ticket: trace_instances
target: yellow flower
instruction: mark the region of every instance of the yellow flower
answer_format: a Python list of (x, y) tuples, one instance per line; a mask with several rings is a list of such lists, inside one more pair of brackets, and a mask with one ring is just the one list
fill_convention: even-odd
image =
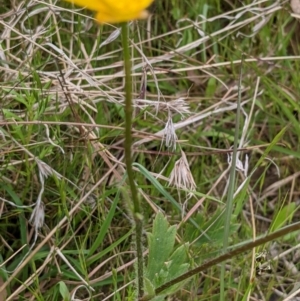
[(101, 23), (115, 23), (133, 20), (136, 19), (142, 19), (147, 17), (147, 12), (145, 9), (155, 0), (66, 0), (80, 6), (85, 7), (96, 12), (96, 19)]

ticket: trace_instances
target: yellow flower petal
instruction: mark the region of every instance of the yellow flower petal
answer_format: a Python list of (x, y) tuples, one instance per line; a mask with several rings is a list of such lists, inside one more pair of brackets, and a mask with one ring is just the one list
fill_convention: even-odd
[(114, 23), (128, 21), (136, 19), (142, 19), (147, 17), (147, 11), (145, 10), (154, 0), (66, 0), (80, 6), (85, 7), (91, 10), (96, 11), (96, 19), (101, 23)]

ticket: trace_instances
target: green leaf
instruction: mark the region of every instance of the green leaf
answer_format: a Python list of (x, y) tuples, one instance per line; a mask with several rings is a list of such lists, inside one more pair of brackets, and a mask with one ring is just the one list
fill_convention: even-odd
[[(19, 219), (19, 223), (20, 229), (19, 227), (20, 237), (20, 242), (25, 246), (22, 251), (22, 252), (24, 258), (29, 250), (28, 243), (27, 239), (28, 239), (27, 227), (25, 215), (23, 209), (16, 209), (19, 211), (18, 215)], [(19, 206), (24, 206), (23, 202), (22, 201), (9, 184), (5, 184), (4, 182), (0, 183), (0, 187), (1, 191), (6, 191), (9, 195), (10, 197), (12, 202)], [(14, 260), (8, 267), (9, 270), (15, 269), (15, 267), (19, 264), (18, 260)], [(23, 275), (27, 277), (28, 267), (29, 266), (25, 266), (23, 269)]]
[(171, 277), (171, 278), (167, 280), (169, 281), (177, 277), (186, 272), (189, 266), (189, 264), (187, 262), (187, 250), (188, 244), (185, 244), (179, 247), (175, 250), (170, 258), (171, 263), (168, 269), (169, 274)]
[(59, 287), (59, 291), (62, 297), (63, 297), (63, 301), (69, 301), (70, 299), (70, 294), (66, 285), (63, 281), (61, 281), (58, 283)]
[[(164, 283), (168, 282), (177, 277), (188, 271), (189, 266), (191, 266), (187, 262), (187, 250), (188, 244), (184, 244), (176, 249), (173, 253), (169, 260), (170, 261), (165, 264), (166, 270), (166, 276), (163, 282)], [(182, 282), (171, 287), (166, 290), (165, 290), (163, 294), (166, 295), (172, 294), (179, 290), (186, 282), (187, 281), (182, 281)]]
[[(217, 245), (223, 242), (224, 229), (225, 217), (225, 213), (224, 209), (222, 210), (217, 210), (211, 218), (206, 222), (201, 213), (196, 216), (196, 220), (199, 225), (203, 225), (202, 228), (207, 229), (206, 231), (208, 235), (214, 243), (216, 245)], [(201, 246), (204, 244), (212, 242), (206, 239), (207, 238), (197, 231), (189, 226), (187, 232), (190, 241), (196, 239), (195, 245)], [(240, 225), (234, 222), (236, 216), (232, 215), (232, 221), (229, 232), (231, 234), (238, 229)]]
[(214, 77), (210, 77), (207, 83), (207, 85), (205, 93), (205, 97), (213, 97), (215, 95), (217, 83), (215, 78)]
[(182, 209), (180, 204), (167, 192), (164, 188), (149, 172), (146, 168), (141, 165), (137, 163), (133, 163), (133, 166), (138, 168), (139, 170), (154, 186), (168, 201), (170, 201), (179, 212), (182, 212)]
[(289, 203), (289, 204), (283, 207), (278, 213), (274, 219), (271, 227), (272, 231), (272, 232), (277, 230), (284, 226), (289, 220), (291, 220), (296, 210), (296, 204), (294, 203)]
[(113, 250), (124, 241), (129, 237), (131, 236), (134, 229), (132, 227), (128, 232), (108, 246), (108, 247), (96, 254), (87, 259), (87, 260), (86, 264), (89, 266), (93, 263), (97, 261), (105, 255)]
[(107, 233), (116, 209), (119, 199), (120, 192), (118, 190), (118, 192), (108, 213), (101, 227), (97, 237), (95, 241), (91, 247), (89, 251), (89, 256), (93, 255), (97, 249), (98, 248), (100, 247), (102, 243), (104, 238)]
[(283, 136), (287, 129), (287, 126), (286, 126), (280, 130), (280, 131), (274, 138), (268, 146), (261, 157), (259, 159), (255, 165), (254, 169), (261, 165), (270, 151), (274, 149), (277, 143), (279, 143), (280, 140)]
[[(148, 262), (145, 274), (145, 290), (148, 295), (154, 296), (156, 288), (173, 279), (188, 271), (189, 266), (187, 252), (188, 244), (182, 245), (175, 249), (174, 248), (176, 233), (176, 226), (169, 226), (168, 222), (161, 212), (159, 212), (154, 221), (152, 233), (148, 233), (149, 253)], [(165, 296), (172, 294), (182, 287), (186, 281), (184, 281), (179, 284), (173, 286), (167, 289), (160, 295), (151, 300), (159, 301), (164, 300)]]
[(168, 222), (160, 211), (156, 216), (154, 221), (153, 230), (152, 234), (148, 234), (149, 254), (148, 259), (147, 272), (146, 276), (153, 284), (155, 279), (156, 279), (155, 275), (158, 275), (163, 268), (165, 263), (168, 259), (173, 249), (175, 241), (176, 231), (176, 226), (169, 227)]
[(146, 294), (147, 295), (151, 296), (155, 296), (155, 288), (152, 282), (146, 277), (144, 279), (144, 287)]
[[(181, 213), (182, 213), (182, 209), (180, 204), (167, 192), (164, 188), (149, 172), (146, 168), (141, 165), (137, 163), (133, 163), (133, 166), (138, 168), (141, 173), (145, 176), (164, 197)], [(204, 232), (202, 230), (196, 222), (191, 218), (190, 217), (188, 221), (194, 225), (194, 227), (201, 231), (202, 231), (202, 234), (208, 239), (206, 240), (210, 240), (210, 237)]]

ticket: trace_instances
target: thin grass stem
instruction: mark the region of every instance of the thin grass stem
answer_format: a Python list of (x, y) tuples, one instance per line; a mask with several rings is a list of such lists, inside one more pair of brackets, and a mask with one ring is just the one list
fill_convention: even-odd
[[(241, 108), (242, 75), (242, 71), (243, 61), (244, 57), (242, 55), (242, 62), (240, 66), (239, 85), (238, 97), (237, 102), (237, 107), (235, 125), (235, 130), (233, 151), (231, 165), (228, 190), (227, 197), (225, 217), (224, 233), (223, 240), (223, 253), (227, 252), (229, 241), (230, 228), (232, 215), (233, 206), (234, 190), (235, 182), (237, 155), (238, 151), (239, 129), (240, 117), (241, 111), (240, 106)], [(225, 262), (223, 262), (221, 266), (220, 289), (220, 301), (225, 301)]]

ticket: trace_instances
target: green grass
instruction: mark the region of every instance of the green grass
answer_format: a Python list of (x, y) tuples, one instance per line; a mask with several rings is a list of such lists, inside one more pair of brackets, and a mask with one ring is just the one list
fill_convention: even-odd
[[(287, 1), (280, 1), (281, 9), (271, 1), (241, 1), (156, 0), (151, 9), (150, 19), (132, 23), (129, 27), (132, 67), (134, 110), (132, 118), (134, 177), (143, 211), (143, 238), (146, 292), (151, 294), (158, 287), (177, 276), (171, 262), (178, 262), (178, 272), (190, 271), (204, 263), (223, 254), (226, 198), (229, 175), (227, 159), (235, 140), (236, 102), (241, 87), (241, 108), (238, 145), (244, 137), (239, 158), (243, 164), (249, 155), (249, 167), (246, 184), (233, 199), (233, 212), (230, 218), (229, 250), (299, 220), (299, 185), (300, 89), (299, 22), (291, 16), (291, 9)], [(124, 164), (124, 94), (123, 55), (121, 35), (109, 43), (104, 43), (117, 26), (95, 24), (90, 11), (77, 9), (65, 2), (18, 2), (0, 6), (0, 55), (1, 105), (0, 262), (0, 298), (5, 300), (71, 300), (72, 292), (80, 286), (74, 298), (96, 300), (136, 300), (135, 234), (131, 200)], [(169, 291), (174, 300), (266, 300), (277, 295), (281, 301), (290, 295), (300, 267), (298, 261), (297, 232), (293, 232), (225, 261), (225, 276), (221, 277), (221, 265), (215, 265)], [(169, 236), (169, 247), (160, 271), (148, 266), (148, 252), (152, 242), (146, 232), (158, 238), (161, 233), (152, 225), (161, 211), (169, 227), (177, 226), (175, 244)], [(29, 221), (42, 186), (40, 174), (48, 166), (49, 175), (44, 180), (44, 190), (41, 200), (44, 204), (45, 218), (37, 232)], [(255, 254), (264, 250), (270, 253), (272, 271), (255, 277)], [(178, 140), (176, 150), (167, 147), (164, 129), (170, 116), (173, 122)], [(193, 197), (188, 197), (194, 188), (191, 183), (168, 182), (174, 169), (178, 178), (183, 172), (193, 178), (196, 185)], [(236, 171), (235, 193), (247, 176), (241, 171)], [(242, 53), (245, 57), (242, 67), (242, 86), (238, 87)], [(252, 31), (263, 19), (267, 22), (257, 31)], [(159, 244), (154, 244), (153, 255), (158, 256)], [(224, 287), (224, 298), (220, 292), (221, 282)], [(36, 158), (47, 164), (38, 166)], [(184, 165), (183, 152), (189, 165)]]

